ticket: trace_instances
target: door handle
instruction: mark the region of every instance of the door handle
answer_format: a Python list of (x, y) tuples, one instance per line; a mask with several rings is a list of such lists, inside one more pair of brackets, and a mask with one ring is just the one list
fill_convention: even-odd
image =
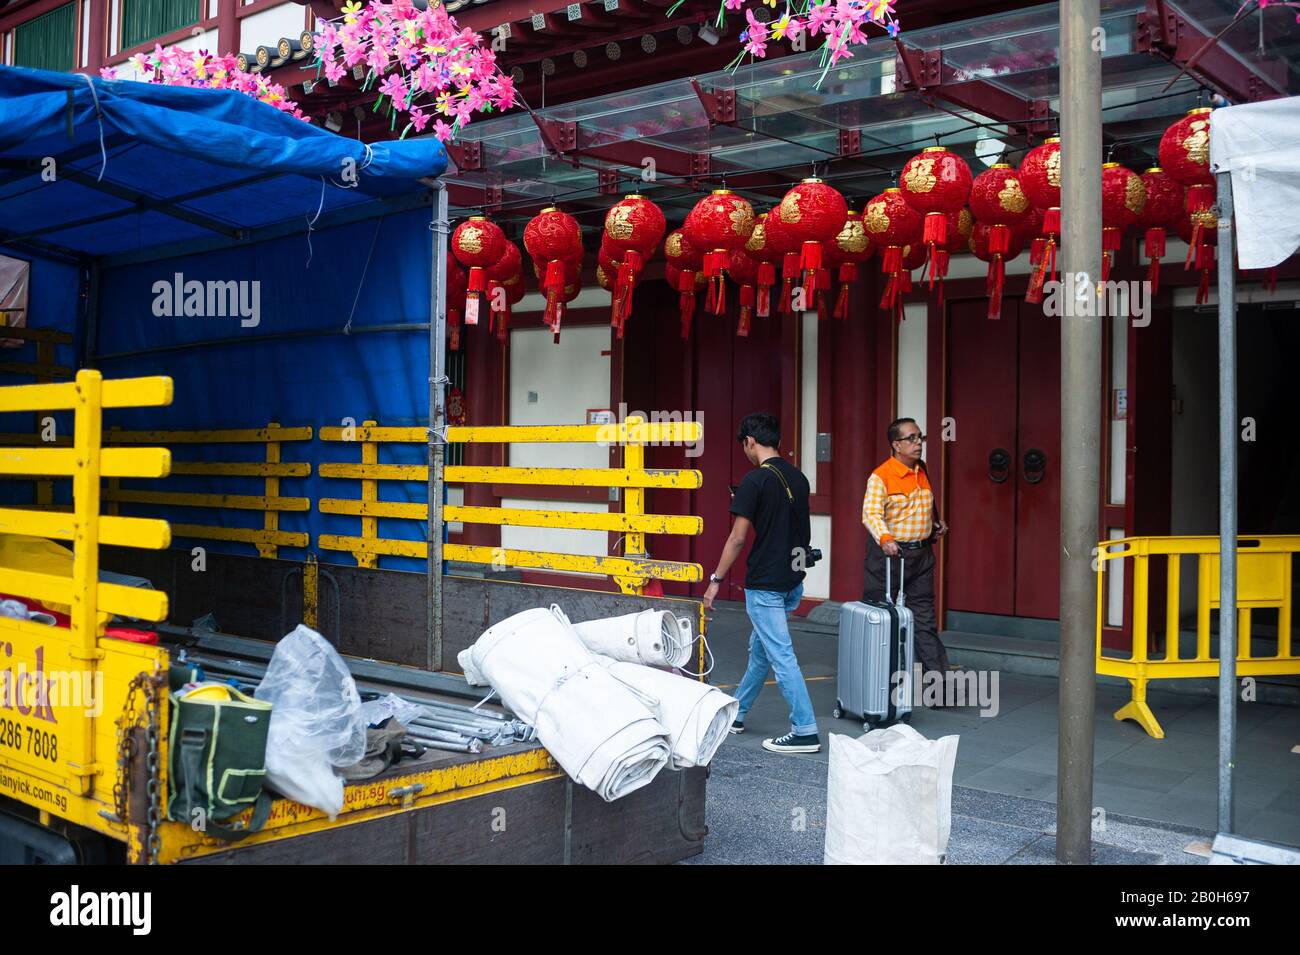
[(1023, 472), (1026, 483), (1037, 484), (1043, 480), (1047, 464), (1047, 455), (1039, 449), (1031, 449), (1024, 454), (1023, 465)]
[(1011, 455), (1005, 449), (995, 448), (988, 455), (989, 480), (994, 483), (1004, 483), (1009, 479), (1011, 464)]

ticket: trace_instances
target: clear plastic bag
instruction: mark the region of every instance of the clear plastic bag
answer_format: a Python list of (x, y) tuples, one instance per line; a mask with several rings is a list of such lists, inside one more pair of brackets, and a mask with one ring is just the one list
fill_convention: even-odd
[(361, 702), (352, 677), (338, 652), (318, 633), (301, 624), (277, 644), (265, 676), (255, 693), (257, 699), (270, 702), (273, 706), (267, 745), (267, 781), (273, 788), (291, 798), (326, 812), (332, 820), (342, 808), (343, 783), (332, 770), (357, 763), (366, 751), (366, 724)]

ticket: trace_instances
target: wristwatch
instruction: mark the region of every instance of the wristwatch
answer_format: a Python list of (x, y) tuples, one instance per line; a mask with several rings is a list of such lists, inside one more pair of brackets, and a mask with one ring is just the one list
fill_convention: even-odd
[(717, 576), (712, 573), (709, 577), (709, 582), (715, 584), (720, 584), (723, 582), (723, 578)]

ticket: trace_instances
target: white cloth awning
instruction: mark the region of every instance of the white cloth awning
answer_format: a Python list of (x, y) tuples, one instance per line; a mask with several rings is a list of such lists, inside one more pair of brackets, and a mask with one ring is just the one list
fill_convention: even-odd
[(1231, 173), (1239, 267), (1245, 270), (1265, 269), (1277, 266), (1300, 248), (1300, 97), (1290, 97), (1215, 109), (1210, 118), (1210, 161), (1212, 170)]

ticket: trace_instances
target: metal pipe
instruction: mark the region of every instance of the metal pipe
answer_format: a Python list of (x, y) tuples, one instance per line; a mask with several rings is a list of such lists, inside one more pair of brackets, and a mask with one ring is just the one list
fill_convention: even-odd
[[(421, 738), (412, 734), (413, 738), (423, 747), (461, 753), (478, 753), (482, 751), (482, 745), (476, 739), (465, 744), (461, 744)], [(478, 744), (476, 749), (474, 744)]]
[(429, 426), (428, 444), (429, 458), (427, 496), (427, 669), (437, 671), (442, 669), (443, 575), (443, 537), (442, 500), (444, 488), (445, 404), (446, 269), (447, 239), (449, 230), (447, 189), (440, 179), (435, 185), (431, 274), (429, 353), (429, 385), (428, 404)]
[(1060, 647), (1056, 860), (1062, 864), (1090, 863), (1094, 744), (1096, 587), (1092, 556), (1098, 538), (1103, 328), (1097, 305), (1101, 264), (1101, 49), (1100, 0), (1072, 0), (1059, 4), (1060, 44), (1062, 274), (1067, 299), (1061, 322)]
[(1231, 174), (1225, 171), (1216, 173), (1217, 189), (1218, 321), (1220, 584), (1218, 708), (1219, 712), (1218, 833), (1235, 832), (1235, 812), (1233, 782), (1236, 734), (1237, 577), (1237, 528), (1238, 433), (1234, 231), (1232, 226), (1233, 202)]

